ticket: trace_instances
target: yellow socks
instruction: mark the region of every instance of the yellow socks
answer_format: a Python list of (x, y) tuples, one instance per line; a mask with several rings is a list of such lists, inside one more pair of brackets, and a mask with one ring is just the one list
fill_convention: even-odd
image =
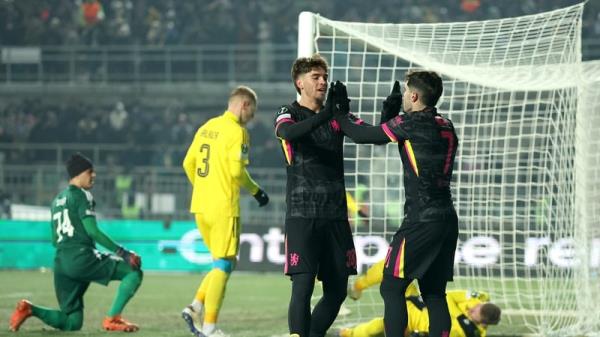
[(204, 305), (205, 310), (204, 323), (213, 324), (217, 322), (218, 314), (222, 304), (227, 283), (230, 274), (227, 273), (220, 269), (215, 268), (206, 276), (211, 278), (207, 286), (205, 297)]

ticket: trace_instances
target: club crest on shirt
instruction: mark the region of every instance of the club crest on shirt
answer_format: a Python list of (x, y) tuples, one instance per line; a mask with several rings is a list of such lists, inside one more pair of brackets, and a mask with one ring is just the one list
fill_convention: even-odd
[(276, 114), (278, 115), (285, 114), (289, 112), (288, 108), (286, 106), (282, 106), (280, 109), (280, 111)]
[(289, 110), (286, 106), (282, 106), (277, 114), (275, 121), (276, 125), (277, 124), (283, 121), (288, 121), (292, 119), (292, 118), (291, 114)]

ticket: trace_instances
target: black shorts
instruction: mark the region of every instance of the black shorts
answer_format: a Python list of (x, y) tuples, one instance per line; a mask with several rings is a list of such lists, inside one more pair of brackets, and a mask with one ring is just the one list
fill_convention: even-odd
[(347, 275), (353, 275), (357, 274), (356, 265), (356, 254), (349, 222), (345, 220), (311, 219), (299, 218), (287, 218), (285, 226), (285, 246), (286, 260), (284, 268), (285, 275), (290, 275), (302, 273), (310, 273), (316, 275), (320, 281), (328, 276)]
[(458, 220), (456, 214), (453, 210), (435, 221), (419, 222), (412, 222), (404, 221), (400, 228), (395, 234), (388, 250), (384, 267), (384, 274), (393, 276), (397, 278), (416, 279), (431, 278), (449, 281), (453, 280), (454, 259), (458, 237)]

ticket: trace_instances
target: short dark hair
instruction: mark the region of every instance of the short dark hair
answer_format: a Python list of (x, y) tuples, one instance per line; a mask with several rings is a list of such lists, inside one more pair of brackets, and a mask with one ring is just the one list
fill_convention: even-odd
[(310, 57), (300, 57), (296, 59), (292, 66), (291, 72), (291, 76), (297, 91), (300, 95), (300, 89), (296, 86), (295, 82), (297, 78), (301, 75), (311, 72), (314, 68), (323, 68), (327, 73), (328, 69), (328, 64), (326, 60), (319, 54), (314, 54)]
[(488, 325), (494, 325), (499, 323), (501, 316), (501, 309), (497, 305), (488, 302), (483, 304), (480, 311), (481, 319), (481, 323)]
[(427, 106), (432, 107), (436, 105), (443, 92), (443, 85), (441, 77), (436, 72), (430, 71), (411, 71), (406, 74), (405, 79), (407, 83), (407, 86), (419, 92), (421, 102)]

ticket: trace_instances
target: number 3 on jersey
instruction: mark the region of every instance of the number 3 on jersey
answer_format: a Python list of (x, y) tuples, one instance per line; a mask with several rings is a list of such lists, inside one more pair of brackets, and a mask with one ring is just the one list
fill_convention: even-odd
[(210, 149), (210, 145), (208, 144), (202, 144), (200, 148), (200, 159), (201, 163), (200, 164), (198, 168), (197, 166), (197, 173), (199, 177), (206, 177), (209, 173), (209, 167)]
[(69, 236), (67, 237), (72, 237), (74, 233), (74, 228), (71, 223), (67, 208), (61, 212), (54, 213), (52, 218), (56, 223), (56, 231), (58, 238), (57, 243), (62, 241), (64, 235)]

